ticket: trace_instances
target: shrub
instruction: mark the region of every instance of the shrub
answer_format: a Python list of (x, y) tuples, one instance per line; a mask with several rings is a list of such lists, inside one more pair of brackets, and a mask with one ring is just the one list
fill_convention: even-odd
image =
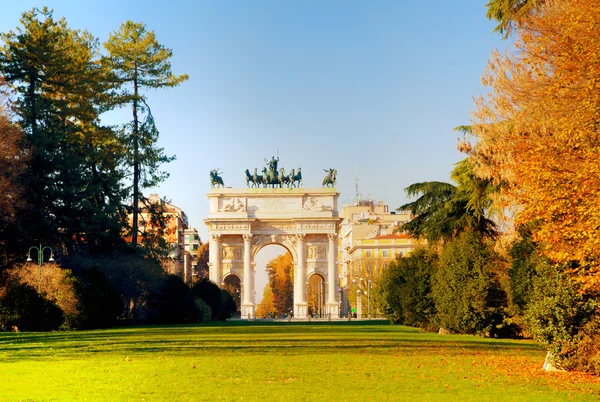
[(196, 307), (198, 311), (198, 322), (206, 322), (211, 321), (212, 315), (212, 311), (210, 307), (201, 299), (196, 297), (195, 300)]
[(235, 303), (229, 293), (219, 288), (216, 284), (205, 278), (202, 278), (193, 285), (192, 291), (195, 295), (206, 303), (210, 308), (212, 313), (211, 320), (224, 320), (232, 316), (236, 309)]
[(437, 310), (434, 322), (440, 327), (458, 333), (487, 335), (496, 337), (503, 323), (506, 296), (494, 274), (494, 264), (498, 264), (498, 257), (483, 241), (480, 235), (474, 233), (466, 232), (449, 242), (446, 246), (440, 257), (439, 267), (433, 278), (432, 287), (432, 295)]
[(135, 322), (144, 322), (149, 314), (147, 310), (146, 302), (148, 295), (157, 293), (160, 286), (164, 283), (165, 275), (163, 269), (157, 261), (151, 258), (147, 258), (141, 253), (126, 249), (110, 255), (75, 255), (64, 259), (63, 264), (72, 269), (76, 275), (80, 275), (83, 270), (96, 268), (102, 271), (106, 276), (109, 282), (119, 294), (122, 299), (125, 309), (122, 315), (125, 319)]
[(536, 273), (533, 279), (532, 293), (525, 314), (525, 321), (529, 330), (533, 335), (534, 339), (552, 351), (559, 361), (564, 358), (573, 354), (576, 347), (577, 339), (584, 335), (578, 336), (579, 330), (591, 321), (598, 305), (596, 298), (591, 298), (580, 293), (575, 282), (561, 271), (564, 271), (559, 267), (544, 263), (536, 267)]
[(192, 323), (201, 321), (201, 312), (196, 302), (196, 297), (189, 287), (183, 281), (178, 275), (169, 275), (157, 294), (153, 295), (147, 303), (152, 310), (151, 321), (163, 324), (175, 324)]
[(237, 306), (231, 294), (226, 289), (221, 289), (222, 305), (222, 309), (219, 318), (221, 320), (225, 320), (233, 316), (237, 311)]
[(9, 277), (19, 282), (27, 284), (35, 289), (37, 289), (41, 296), (53, 302), (62, 310), (64, 319), (63, 328), (76, 328), (79, 317), (78, 300), (75, 289), (76, 278), (72, 274), (71, 270), (62, 268), (58, 264), (47, 263), (40, 267), (38, 264), (28, 263), (14, 267), (8, 271)]
[(55, 303), (44, 298), (31, 286), (13, 279), (9, 281), (0, 299), (0, 327), (4, 330), (10, 330), (15, 326), (21, 331), (44, 331), (55, 330), (59, 328), (63, 322), (63, 312)]
[(438, 260), (437, 254), (431, 250), (423, 249), (414, 250), (408, 257), (399, 257), (389, 264), (388, 268), (382, 274), (376, 292), (378, 293), (379, 307), (385, 314), (392, 324), (401, 324), (419, 327), (430, 327), (435, 313), (435, 308), (431, 294), (431, 278), (437, 266)]
[(79, 300), (79, 316), (77, 324), (79, 328), (89, 329), (100, 328), (104, 328), (116, 325), (123, 311), (123, 302), (119, 294), (116, 290), (109, 282), (105, 274), (97, 268), (82, 270), (75, 284), (76, 293)]

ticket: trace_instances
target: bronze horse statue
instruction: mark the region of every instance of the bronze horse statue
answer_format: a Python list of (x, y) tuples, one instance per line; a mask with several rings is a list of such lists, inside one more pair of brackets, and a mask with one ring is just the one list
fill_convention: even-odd
[(218, 175), (223, 173), (219, 173), (217, 169), (210, 171), (210, 177), (211, 187), (224, 187), (224, 183), (222, 179), (222, 178)]
[(246, 182), (248, 187), (251, 187), (251, 183), (254, 188), (256, 184), (253, 177), (250, 173), (248, 169), (246, 169), (245, 172), (246, 178)]
[(335, 187), (336, 181), (337, 170), (333, 169), (324, 169), (324, 171), (328, 173), (324, 178), (322, 184), (323, 187), (327, 186), (328, 187)]
[[(296, 187), (300, 187), (302, 184), (302, 177), (301, 168), (298, 168), (298, 172), (291, 177), (291, 183), (294, 188), (294, 183), (298, 183)], [(292, 170), (292, 174), (294, 172), (293, 168)]]

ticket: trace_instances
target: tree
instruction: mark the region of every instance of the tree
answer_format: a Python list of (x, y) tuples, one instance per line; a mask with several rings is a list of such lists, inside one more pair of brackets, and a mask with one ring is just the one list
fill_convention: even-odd
[(192, 286), (192, 291), (197, 297), (201, 299), (209, 306), (212, 311), (212, 320), (225, 320), (233, 315), (236, 311), (237, 307), (230, 294), (225, 290), (221, 289), (214, 283), (207, 279), (201, 279)]
[(165, 281), (156, 294), (151, 296), (149, 302), (150, 308), (154, 310), (154, 314), (151, 318), (153, 322), (164, 324), (182, 324), (199, 322), (201, 318), (199, 309), (196, 303), (196, 297), (192, 291), (183, 281), (178, 275), (168, 275)]
[(118, 105), (132, 104), (133, 120), (124, 134), (128, 152), (127, 164), (133, 168), (133, 182), (132, 191), (133, 201), (132, 246), (137, 247), (139, 205), (141, 189), (155, 185), (167, 177), (167, 173), (159, 171), (160, 164), (174, 159), (165, 155), (162, 148), (156, 147), (158, 133), (145, 96), (140, 93), (145, 89), (153, 89), (176, 86), (187, 79), (187, 75), (176, 76), (172, 74), (169, 60), (173, 52), (158, 43), (153, 31), (147, 31), (144, 24), (127, 21), (116, 31), (112, 33), (104, 46), (109, 54), (106, 61), (113, 74), (113, 78), (119, 92), (114, 101)]
[(435, 306), (433, 302), (431, 291), (431, 281), (438, 264), (438, 256), (432, 249), (420, 248), (415, 250), (405, 257), (399, 257), (390, 263), (387, 269), (383, 272), (376, 291), (379, 295), (380, 307), (388, 319), (394, 324), (401, 324), (426, 328), (431, 327), (435, 314)]
[(64, 19), (54, 20), (51, 9), (32, 10), (23, 14), (20, 27), (1, 35), (4, 44), (0, 49), (0, 70), (16, 95), (16, 109), (20, 125), (26, 134), (28, 158), (27, 174), (23, 176), (23, 184), (28, 210), (21, 216), (22, 224), (29, 232), (22, 235), (28, 239), (45, 240), (51, 243), (61, 243), (68, 252), (76, 249), (78, 244), (97, 246), (109, 236), (111, 247), (120, 237), (120, 229), (124, 215), (121, 207), (123, 195), (120, 182), (123, 176), (119, 169), (121, 148), (113, 130), (99, 125), (99, 115), (106, 105), (106, 71), (100, 62), (97, 41), (88, 33), (70, 29)]
[(106, 275), (99, 268), (83, 269), (75, 283), (75, 288), (78, 301), (78, 309), (79, 313), (78, 322), (78, 327), (85, 329), (105, 328), (116, 325), (124, 310), (124, 304), (117, 290), (109, 281)]
[(480, 178), (492, 180), (501, 189), (495, 199), (496, 207), (506, 211), (517, 226), (534, 223), (533, 239), (545, 256), (558, 265), (570, 267), (569, 274), (583, 284), (582, 291), (599, 292), (600, 285), (600, 211), (597, 207), (600, 191), (598, 155), (600, 148), (598, 137), (600, 94), (597, 88), (600, 77), (600, 64), (596, 61), (600, 50), (600, 36), (595, 29), (600, 22), (600, 0), (549, 1), (518, 24), (513, 51), (502, 55), (496, 52), (490, 61), (483, 81), (490, 89), (489, 96), (477, 99), (472, 129), (475, 140), (471, 158), (476, 173)]
[(269, 261), (266, 268), (269, 278), (269, 282), (273, 295), (273, 304), (274, 312), (281, 314), (288, 314), (293, 308), (293, 260), (290, 253), (286, 252)]
[(66, 328), (75, 327), (77, 322), (79, 313), (78, 308), (78, 301), (75, 290), (75, 279), (70, 270), (61, 268), (57, 264), (47, 263), (41, 267), (37, 264), (31, 263), (26, 263), (9, 270), (9, 280), (26, 284), (36, 289), (41, 296), (57, 305), (62, 311), (65, 321)]
[(503, 309), (506, 304), (506, 294), (501, 288), (495, 269), (499, 259), (497, 255), (487, 246), (483, 242), (478, 233), (466, 232), (447, 244), (440, 256), (438, 268), (433, 276), (432, 285), (432, 295), (436, 310), (435, 323), (440, 327), (457, 333), (498, 335), (503, 323)]
[(418, 238), (424, 238), (429, 242), (447, 241), (466, 231), (475, 231), (485, 236), (493, 237), (496, 233), (494, 222), (487, 217), (491, 204), (490, 194), (494, 192), (491, 181), (486, 179), (480, 179), (474, 175), (471, 163), (467, 158), (455, 164), (451, 177), (458, 185), (441, 182), (426, 182), (412, 184), (404, 190), (410, 198), (419, 195), (419, 199), (399, 207), (401, 211), (408, 210), (415, 216), (412, 220), (402, 225), (401, 229)]
[(256, 317), (267, 317), (271, 313), (275, 312), (274, 305), (274, 297), (269, 283), (267, 283), (264, 288), (263, 293), (263, 297), (261, 301), (256, 308)]
[(71, 269), (76, 276), (82, 276), (82, 272), (91, 269), (99, 269), (105, 274), (109, 282), (116, 290), (121, 297), (124, 308), (121, 315), (124, 319), (136, 322), (142, 322), (146, 320), (148, 314), (147, 297), (152, 294), (156, 294), (164, 282), (165, 274), (158, 261), (150, 258), (146, 258), (143, 254), (134, 252), (131, 248), (123, 246), (122, 248), (113, 250), (113, 254), (81, 254), (65, 256), (61, 262), (63, 267)]
[(209, 265), (208, 267), (209, 259), (209, 243), (205, 243), (200, 245), (197, 252), (198, 259), (197, 262), (197, 279), (207, 279), (209, 276)]
[(488, 19), (494, 19), (500, 23), (494, 30), (505, 37), (511, 32), (519, 21), (526, 17), (540, 6), (545, 3), (545, 0), (490, 0), (486, 6), (488, 8), (487, 13)]
[(0, 272), (5, 267), (10, 265), (17, 258), (22, 258), (21, 254), (16, 252), (18, 248), (15, 243), (15, 234), (19, 232), (19, 225), (18, 212), (24, 208), (23, 197), (22, 176), (25, 171), (27, 155), (24, 148), (24, 134), (18, 125), (11, 122), (2, 89), (6, 87), (3, 81), (0, 77), (0, 212), (0, 258)]
[(44, 331), (55, 330), (59, 328), (63, 321), (63, 314), (61, 309), (54, 303), (44, 298), (36, 292), (35, 288), (15, 280), (8, 282), (8, 286), (0, 292), (0, 329), (7, 330), (11, 330), (14, 326), (20, 331)]
[(24, 135), (20, 128), (10, 120), (9, 114), (6, 108), (6, 99), (2, 94), (2, 89), (6, 87), (4, 80), (0, 77), (0, 173), (0, 210), (3, 212), (0, 218), (6, 222), (14, 220), (14, 215), (17, 204), (21, 197), (21, 189), (18, 180), (19, 176), (23, 173), (25, 160), (27, 155), (24, 151)]

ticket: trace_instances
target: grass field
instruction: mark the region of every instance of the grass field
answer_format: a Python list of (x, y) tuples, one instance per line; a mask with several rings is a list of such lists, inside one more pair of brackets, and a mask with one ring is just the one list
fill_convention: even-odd
[(426, 334), (411, 328), (388, 325), (384, 322), (294, 323), (227, 322), (213, 325), (138, 327), (91, 331), (42, 333), (0, 333), (0, 401), (216, 401), (220, 400), (351, 401), (393, 400), (402, 401), (598, 401), (600, 397), (600, 379), (579, 374), (547, 373), (540, 370), (546, 353), (531, 342), (485, 339), (469, 336)]

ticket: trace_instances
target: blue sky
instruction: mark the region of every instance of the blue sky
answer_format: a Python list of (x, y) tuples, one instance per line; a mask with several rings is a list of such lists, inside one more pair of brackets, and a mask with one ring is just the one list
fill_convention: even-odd
[[(341, 205), (355, 199), (355, 174), (358, 165), (359, 191), (365, 196), (385, 201), (393, 210), (407, 201), (403, 188), (420, 181), (448, 181), (453, 164), (463, 157), (456, 151), (456, 126), (469, 123), (474, 97), (484, 90), (479, 80), (493, 48), (507, 45), (493, 31), (494, 23), (485, 19), (485, 0), (428, 1), (290, 0), (138, 1), (25, 0), (4, 2), (0, 16), (0, 31), (15, 30), (22, 12), (45, 5), (53, 9), (55, 18), (65, 17), (71, 28), (88, 30), (102, 42), (126, 20), (145, 23), (161, 44), (173, 50), (172, 67), (175, 74), (189, 73), (190, 79), (174, 89), (152, 91), (147, 94), (160, 134), (160, 145), (178, 160), (164, 166), (171, 176), (160, 188), (146, 190), (166, 197), (184, 210), (205, 241), (208, 233), (203, 222), (208, 210), (209, 170), (221, 168), (226, 186), (245, 187), (244, 169), (262, 169), (265, 160), (279, 152), (280, 168), (302, 168), (305, 187), (320, 187), (325, 168), (337, 168)], [(130, 118), (128, 108), (105, 117), (110, 123), (123, 123)]]
[[(160, 43), (173, 50), (173, 72), (189, 74), (190, 79), (178, 88), (147, 93), (166, 153), (178, 158), (164, 167), (172, 176), (155, 191), (184, 209), (205, 240), (207, 234), (203, 221), (207, 214), (208, 171), (220, 167), (226, 186), (245, 187), (244, 170), (264, 167), (264, 159), (279, 153), (281, 166), (287, 169), (302, 167), (306, 187), (320, 185), (326, 168), (337, 168), (341, 204), (351, 202), (355, 195), (355, 171), (358, 163), (359, 191), (395, 208), (407, 201), (403, 189), (416, 181), (447, 180), (453, 164), (462, 157), (456, 150), (455, 126), (469, 122), (472, 98), (483, 90), (479, 80), (492, 49), (506, 45), (493, 31), (494, 23), (485, 19), (485, 0), (417, 2), (399, 1), (283, 1), (279, 0), (183, 1), (86, 1), (48, 0), (44, 2), (23, 0), (4, 4), (0, 19), (0, 32), (16, 28), (21, 12), (46, 5), (54, 10), (55, 17), (65, 17), (70, 27), (89, 30), (102, 42), (126, 19), (142, 22), (155, 32)], [(128, 118), (129, 109), (106, 118), (115, 121)]]

